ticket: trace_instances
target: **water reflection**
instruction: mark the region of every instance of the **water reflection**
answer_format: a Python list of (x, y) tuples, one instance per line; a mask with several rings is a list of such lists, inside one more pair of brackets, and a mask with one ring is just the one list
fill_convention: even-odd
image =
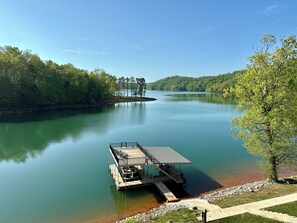
[(170, 96), (165, 100), (177, 102), (193, 101), (197, 101), (205, 103), (225, 104), (236, 104), (236, 101), (234, 96), (231, 96), (225, 97), (221, 94), (200, 93), (199, 93), (189, 93), (185, 94), (167, 94), (167, 96)]
[(145, 120), (146, 104), (143, 102), (136, 102), (134, 103), (121, 103), (116, 105), (116, 108), (121, 110), (122, 112), (121, 116), (120, 117), (119, 122), (126, 125), (133, 124), (143, 124)]
[(46, 113), (34, 113), (6, 118), (1, 120), (0, 125), (0, 161), (7, 161), (11, 160), (17, 162), (25, 162), (29, 157), (33, 158), (39, 155), (52, 143), (58, 143), (68, 138), (74, 140), (78, 140), (83, 133), (91, 132), (100, 135), (106, 134), (110, 129), (114, 129), (120, 126), (129, 125), (136, 125), (144, 123), (145, 119), (145, 103), (125, 103), (114, 106), (94, 109), (70, 111), (70, 110), (50, 112)]

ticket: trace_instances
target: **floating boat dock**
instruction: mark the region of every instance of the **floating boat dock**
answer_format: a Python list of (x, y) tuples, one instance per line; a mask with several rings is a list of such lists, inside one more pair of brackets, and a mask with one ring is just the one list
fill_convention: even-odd
[(178, 201), (175, 195), (163, 184), (167, 182), (174, 182), (180, 184), (185, 182), (185, 178), (181, 171), (174, 166), (177, 164), (190, 164), (191, 162), (181, 155), (169, 147), (143, 147), (137, 142), (124, 142), (120, 143), (110, 143), (109, 150), (114, 163), (109, 165), (109, 170), (118, 190), (122, 190), (142, 186), (155, 185), (168, 202)]

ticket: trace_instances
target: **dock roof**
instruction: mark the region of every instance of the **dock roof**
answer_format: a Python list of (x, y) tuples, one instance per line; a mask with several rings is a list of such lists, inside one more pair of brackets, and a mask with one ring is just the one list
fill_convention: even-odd
[(191, 162), (180, 154), (176, 152), (176, 151), (169, 147), (142, 147), (146, 150), (156, 159), (161, 163), (164, 164), (190, 164)]

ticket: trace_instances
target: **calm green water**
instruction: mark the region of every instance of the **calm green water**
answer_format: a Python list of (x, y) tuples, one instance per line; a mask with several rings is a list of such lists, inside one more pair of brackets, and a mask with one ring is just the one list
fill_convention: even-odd
[(156, 204), (161, 199), (149, 189), (130, 192), (117, 192), (114, 187), (108, 171), (109, 157), (108, 149), (109, 142), (136, 141), (145, 146), (170, 146), (192, 161), (192, 164), (185, 169), (188, 179), (186, 191), (192, 195), (221, 187), (221, 182), (224, 178), (242, 174), (249, 168), (255, 165), (256, 161), (242, 147), (241, 142), (236, 140), (230, 135), (231, 119), (239, 114), (235, 109), (234, 100), (226, 99), (219, 95), (199, 94), (182, 94), (165, 96), (173, 92), (148, 92), (148, 96), (157, 97), (158, 101), (143, 103), (126, 103), (104, 108), (87, 111), (65, 111), (11, 118), (0, 122), (0, 222), (15, 223), (31, 223), (82, 222), (94, 219), (113, 216), (129, 212), (137, 211), (144, 204)]

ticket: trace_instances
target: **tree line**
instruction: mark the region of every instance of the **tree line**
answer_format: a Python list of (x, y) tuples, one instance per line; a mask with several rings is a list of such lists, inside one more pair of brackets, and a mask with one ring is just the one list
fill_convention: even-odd
[(193, 91), (208, 92), (212, 92), (223, 93), (225, 89), (235, 86), (236, 82), (236, 77), (244, 72), (244, 70), (241, 70), (223, 74), (216, 76), (206, 76), (200, 77), (194, 78), (196, 77), (177, 76), (173, 76), (162, 79), (152, 83), (148, 83), (147, 89), (151, 90), (155, 90), (178, 91)]
[[(41, 60), (37, 54), (32, 54), (29, 50), (21, 51), (17, 47), (5, 46), (0, 48), (0, 109), (21, 108), (31, 107), (54, 106), (81, 104), (94, 104), (99, 103), (105, 100), (114, 99), (115, 96), (120, 96), (123, 90), (121, 86), (121, 81), (117, 77), (106, 72), (102, 69), (96, 69), (90, 72), (86, 70), (78, 68), (71, 64), (66, 64), (60, 65), (50, 60), (46, 61)], [(132, 80), (129, 82), (133, 89), (133, 96), (144, 96), (145, 92), (145, 82), (144, 78), (135, 78), (135, 84)]]
[(127, 96), (128, 98), (129, 94), (131, 97), (139, 96), (141, 97), (145, 96), (146, 92), (146, 82), (144, 78), (136, 78), (132, 76), (133, 77), (126, 77), (126, 78), (122, 76), (123, 77), (118, 78), (117, 83), (120, 95)]

